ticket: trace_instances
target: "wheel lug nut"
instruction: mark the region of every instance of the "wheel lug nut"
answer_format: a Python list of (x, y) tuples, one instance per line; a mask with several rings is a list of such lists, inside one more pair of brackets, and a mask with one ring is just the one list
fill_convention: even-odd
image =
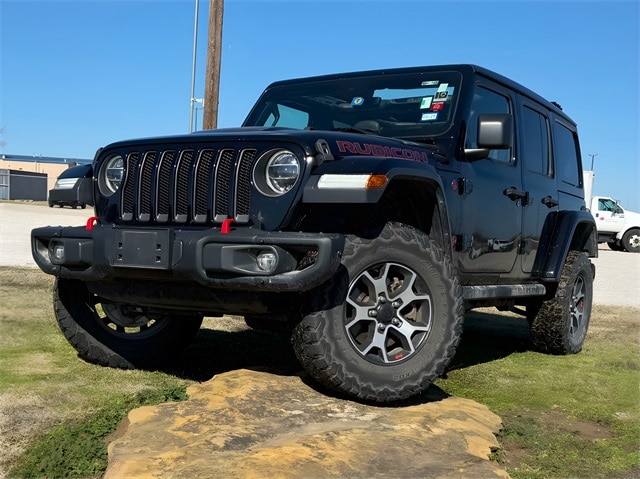
[(368, 311), (368, 315), (371, 317), (376, 317), (377, 315), (377, 310), (376, 310), (373, 309)]
[(399, 319), (395, 318), (392, 320), (392, 324), (396, 326), (398, 326), (402, 323), (401, 322)]
[(381, 332), (385, 330), (385, 325), (381, 323), (381, 324), (378, 325), (378, 330)]
[(393, 307), (395, 308), (399, 308), (401, 306), (401, 302), (397, 301), (394, 301), (392, 304)]
[(378, 299), (380, 303), (386, 303), (386, 298), (382, 295), (380, 295)]

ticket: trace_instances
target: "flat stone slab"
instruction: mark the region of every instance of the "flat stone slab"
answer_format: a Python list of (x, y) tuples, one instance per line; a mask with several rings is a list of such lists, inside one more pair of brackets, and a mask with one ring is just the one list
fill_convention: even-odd
[(343, 478), (440, 478), (463, 477), (477, 478), (510, 477), (500, 465), (487, 458), (498, 445), (495, 434), (501, 426), (501, 419), (482, 405), (470, 400), (452, 397), (401, 407), (376, 407), (324, 395), (303, 382), (303, 378), (250, 370), (239, 370), (218, 375), (207, 382), (188, 387), (189, 401), (143, 407), (132, 411), (120, 427), (122, 435), (109, 444), (109, 463), (104, 479), (137, 478), (203, 478), (213, 477), (257, 479), (272, 478), (312, 479)]

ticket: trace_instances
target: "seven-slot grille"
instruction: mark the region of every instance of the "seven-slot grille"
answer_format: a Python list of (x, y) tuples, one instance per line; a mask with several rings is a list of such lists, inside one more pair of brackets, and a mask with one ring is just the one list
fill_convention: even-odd
[(230, 148), (211, 149), (211, 148), (196, 149), (154, 150), (129, 152), (126, 156), (126, 174), (122, 191), (120, 215), (123, 221), (192, 224), (220, 223), (231, 217), (237, 222), (248, 222), (251, 194), (251, 173), (257, 152), (255, 148), (234, 149)]

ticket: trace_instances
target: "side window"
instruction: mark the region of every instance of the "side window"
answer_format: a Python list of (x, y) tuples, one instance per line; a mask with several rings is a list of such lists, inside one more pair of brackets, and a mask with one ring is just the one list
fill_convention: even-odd
[[(468, 120), (467, 135), (465, 144), (465, 148), (478, 148), (477, 141), (478, 116), (482, 114), (507, 113), (512, 113), (509, 98), (484, 87), (477, 87), (474, 94)], [(491, 150), (488, 158), (495, 161), (506, 163), (511, 161), (511, 149), (504, 149), (502, 150)]]
[(549, 160), (549, 137), (548, 122), (546, 116), (531, 108), (524, 106), (523, 111), (523, 134), (522, 143), (524, 160), (528, 171), (540, 174), (546, 176), (552, 176), (553, 174)]
[(580, 156), (577, 138), (574, 132), (559, 122), (553, 123), (553, 138), (554, 144), (553, 148), (554, 156), (554, 161), (559, 179), (564, 183), (575, 186), (581, 186), (581, 179)]
[(622, 213), (622, 211), (618, 204), (616, 203), (610, 199), (599, 199), (598, 202), (598, 210), (601, 211), (605, 211), (617, 213)]

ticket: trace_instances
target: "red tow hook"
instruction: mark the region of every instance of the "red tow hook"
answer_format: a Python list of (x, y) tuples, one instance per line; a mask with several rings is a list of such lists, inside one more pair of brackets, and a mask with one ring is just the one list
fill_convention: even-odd
[(221, 234), (229, 234), (231, 231), (231, 225), (234, 221), (234, 219), (229, 218), (224, 220), (223, 221), (221, 228)]
[(99, 219), (97, 216), (93, 216), (88, 219), (86, 223), (86, 230), (89, 231), (93, 230)]

